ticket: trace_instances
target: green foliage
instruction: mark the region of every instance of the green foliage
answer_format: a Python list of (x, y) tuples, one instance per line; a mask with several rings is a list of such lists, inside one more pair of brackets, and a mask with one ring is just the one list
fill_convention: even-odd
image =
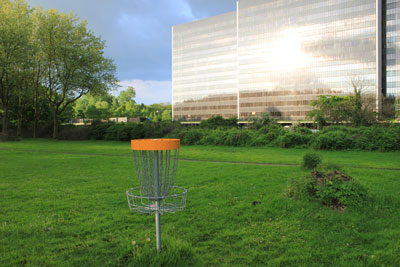
[(322, 158), (319, 154), (312, 152), (308, 152), (304, 154), (301, 166), (305, 169), (313, 170), (320, 166), (320, 165), (322, 162)]
[(245, 146), (251, 143), (252, 135), (248, 133), (250, 132), (245, 130), (229, 129), (231, 130), (227, 131), (227, 135), (225, 136), (225, 140), (224, 145), (233, 146)]
[(335, 131), (324, 131), (318, 134), (314, 139), (312, 143), (313, 148), (317, 149), (336, 150), (353, 149), (355, 146), (355, 142), (352, 136), (344, 131), (335, 130)]
[(59, 133), (58, 138), (60, 140), (88, 140), (90, 137), (91, 131), (91, 127), (89, 126), (77, 126), (69, 125), (62, 127), (62, 128)]
[(45, 11), (38, 9), (35, 13), (37, 24), (37, 40), (40, 50), (41, 65), (44, 71), (40, 82), (45, 85), (45, 93), (53, 112), (53, 137), (55, 138), (58, 133), (58, 128), (59, 118), (66, 108), (84, 95), (90, 92), (95, 93), (103, 93), (115, 87), (117, 80), (115, 76), (116, 68), (111, 59), (104, 58), (104, 41), (97, 37), (90, 31), (86, 28), (87, 24), (86, 21), (79, 21), (79, 18), (71, 14), (58, 13), (57, 10), (51, 9)]
[(362, 127), (358, 129), (358, 134), (356, 137), (356, 148), (363, 150), (370, 150), (389, 151), (400, 150), (400, 136), (398, 130), (400, 127), (388, 127), (374, 126), (372, 127)]
[(306, 147), (308, 144), (311, 138), (310, 135), (306, 134), (303, 134), (295, 132), (286, 132), (284, 135), (279, 137), (278, 141), (280, 145), (282, 148), (299, 147)]
[[(32, 22), (30, 18), (31, 12), (25, 1), (19, 0), (0, 0), (0, 113), (2, 120), (2, 133), (7, 139), (8, 129), (8, 125), (10, 117), (10, 111), (14, 105), (17, 105), (19, 110), (22, 112), (21, 105), (26, 103), (31, 93), (29, 89), (31, 84), (26, 81), (30, 78), (30, 72), (32, 61), (32, 56), (33, 46), (30, 40), (32, 36), (33, 28)], [(20, 113), (21, 117), (24, 114)]]
[(298, 133), (302, 135), (312, 135), (312, 131), (310, 129), (303, 127), (296, 127), (294, 130), (294, 132)]
[(220, 127), (226, 128), (229, 127), (237, 127), (237, 123), (238, 121), (236, 117), (228, 118), (230, 119), (224, 119), (221, 115), (217, 115), (205, 120), (201, 121), (200, 126), (203, 128), (212, 129), (216, 129)]
[(345, 172), (337, 170), (313, 170), (310, 175), (295, 179), (293, 178), (289, 179), (286, 191), (287, 196), (294, 199), (301, 199), (316, 200), (327, 206), (341, 210), (344, 210), (348, 207), (360, 207), (366, 204), (369, 199), (368, 192), (363, 186), (348, 175)]
[(358, 127), (364, 125), (369, 125), (375, 121), (376, 116), (373, 110), (373, 106), (372, 104), (374, 101), (371, 97), (367, 95), (363, 97), (361, 87), (359, 87), (353, 82), (354, 95), (344, 96), (320, 95), (317, 100), (312, 101), (310, 105), (315, 108), (307, 114), (307, 117), (313, 119), (317, 124), (319, 129), (326, 125), (327, 122), (338, 124), (344, 122), (350, 122), (353, 126)]
[(191, 129), (193, 130), (185, 131), (183, 134), (183, 138), (181, 139), (181, 143), (184, 145), (193, 145), (198, 144), (201, 139), (202, 139), (203, 135), (204, 132), (202, 130), (198, 129)]
[(113, 123), (93, 123), (91, 127), (90, 135), (89, 135), (91, 139), (100, 140), (104, 140), (106, 135), (107, 129), (113, 125)]
[[(322, 150), (339, 150), (350, 149), (392, 151), (400, 150), (400, 127), (396, 126), (388, 127), (377, 126), (369, 127), (352, 128), (341, 126), (335, 126), (325, 127), (324, 130), (314, 133), (305, 128), (297, 128), (293, 131), (288, 131), (279, 125), (273, 124), (261, 128), (257, 131), (249, 129), (239, 129), (233, 128), (229, 129), (212, 129), (182, 126), (179, 122), (172, 122), (164, 121), (158, 122), (146, 121), (142, 123), (121, 123), (117, 124), (111, 123), (94, 123), (89, 129), (89, 134), (90, 138), (100, 140), (119, 140), (124, 141), (132, 139), (151, 138), (181, 138), (183, 144), (190, 145), (258, 146), (279, 146), (284, 148), (297, 147), (311, 147)], [(78, 138), (79, 133), (74, 134), (73, 131), (79, 131), (79, 127), (72, 127), (68, 130), (71, 135), (76, 137), (70, 139), (85, 139), (86, 132), (82, 131), (83, 137)], [(62, 139), (69, 139), (65, 133)]]
[(204, 133), (198, 144), (205, 145), (216, 145), (218, 146), (225, 145), (225, 141), (227, 133), (227, 131), (216, 129), (217, 130), (207, 131), (205, 135)]
[(248, 125), (250, 129), (260, 130), (262, 127), (268, 126), (274, 124), (276, 124), (276, 120), (269, 115), (269, 113), (262, 113), (260, 117), (253, 117), (249, 118), (249, 123)]
[(344, 121), (348, 121), (351, 116), (351, 98), (348, 96), (338, 96), (324, 95), (320, 95), (317, 100), (312, 101), (311, 104), (315, 109), (307, 114), (308, 117), (314, 119), (319, 126), (323, 126), (326, 121), (337, 123)]
[(366, 189), (348, 175), (342, 171), (332, 170), (334, 171), (313, 171), (310, 176), (307, 176), (305, 180), (310, 181), (308, 185), (309, 193), (316, 199), (320, 201), (325, 205), (340, 208), (351, 206), (360, 206), (367, 201), (368, 194)]

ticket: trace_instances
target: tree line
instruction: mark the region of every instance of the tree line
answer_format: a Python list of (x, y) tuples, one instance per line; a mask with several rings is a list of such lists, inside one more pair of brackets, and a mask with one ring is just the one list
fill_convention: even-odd
[(134, 99), (136, 95), (135, 89), (130, 86), (125, 90), (121, 91), (117, 97), (116, 97), (109, 93), (103, 94), (88, 94), (77, 100), (73, 108), (73, 113), (70, 117), (86, 120), (102, 120), (114, 117), (120, 117), (137, 118), (148, 119), (152, 121), (172, 121), (172, 105), (168, 103), (150, 104), (152, 105), (137, 104)]
[(33, 131), (32, 136), (36, 137), (38, 127), (40, 123), (52, 121), (52, 127), (53, 137), (57, 137), (60, 120), (78, 99), (89, 93), (93, 95), (106, 93), (117, 86), (116, 67), (111, 59), (104, 57), (105, 42), (98, 37), (91, 31), (87, 29), (87, 22), (72, 14), (60, 13), (54, 9), (30, 8), (25, 0), (0, 0), (0, 110), (2, 118), (2, 135), (7, 137), (10, 120), (16, 121), (17, 129), (17, 135), (21, 133), (22, 123), (31, 122)]

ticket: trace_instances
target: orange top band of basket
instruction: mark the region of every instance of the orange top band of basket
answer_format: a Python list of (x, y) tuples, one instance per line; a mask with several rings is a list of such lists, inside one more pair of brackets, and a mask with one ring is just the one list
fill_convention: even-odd
[(134, 150), (170, 150), (179, 149), (180, 147), (180, 139), (139, 139), (135, 140), (131, 140), (131, 149)]

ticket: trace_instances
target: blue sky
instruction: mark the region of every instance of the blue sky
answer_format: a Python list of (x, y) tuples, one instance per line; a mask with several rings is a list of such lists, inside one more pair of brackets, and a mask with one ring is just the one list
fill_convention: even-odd
[(164, 102), (171, 102), (171, 26), (180, 24), (236, 10), (236, 0), (26, 0), (31, 7), (41, 6), (45, 9), (54, 8), (61, 12), (69, 13), (71, 11), (81, 19), (87, 19), (89, 29), (106, 41), (105, 57), (112, 58), (117, 66), (117, 76), (122, 87), (118, 90), (122, 90), (128, 86), (133, 86), (137, 93), (136, 102), (150, 104)]

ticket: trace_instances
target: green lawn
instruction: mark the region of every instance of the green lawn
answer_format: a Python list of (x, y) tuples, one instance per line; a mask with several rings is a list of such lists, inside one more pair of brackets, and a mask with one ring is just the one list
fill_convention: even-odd
[[(161, 215), (163, 245), (165, 249), (160, 253), (156, 253), (154, 237), (154, 216), (132, 213), (128, 210), (125, 191), (137, 183), (129, 143), (96, 141), (73, 142), (44, 140), (26, 140), (19, 142), (0, 143), (0, 266), (196, 266), (377, 266), (400, 266), (400, 171), (384, 169), (400, 167), (400, 152), (387, 153), (354, 151), (334, 152), (320, 152), (324, 160), (345, 165), (345, 170), (368, 189), (374, 200), (369, 206), (356, 210), (349, 209), (342, 213), (323, 207), (317, 203), (290, 200), (284, 194), (288, 178), (301, 176), (306, 173), (297, 166), (263, 166), (257, 165), (180, 161), (175, 184), (188, 188), (188, 207), (182, 212)], [(298, 164), (306, 150), (301, 149), (210, 147), (181, 147), (180, 157), (186, 159)], [(260, 205), (251, 205), (253, 201), (261, 201)], [(132, 241), (139, 246), (133, 250)]]

